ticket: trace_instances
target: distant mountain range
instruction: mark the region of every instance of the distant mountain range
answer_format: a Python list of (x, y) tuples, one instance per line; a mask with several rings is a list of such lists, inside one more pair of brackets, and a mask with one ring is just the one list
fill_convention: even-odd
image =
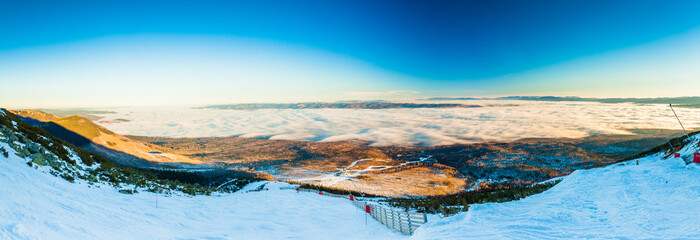
[(72, 116), (76, 115), (84, 117), (89, 119), (95, 121), (102, 119), (102, 117), (98, 114), (103, 114), (116, 113), (112, 111), (99, 110), (95, 109), (75, 108), (68, 108), (66, 109), (34, 109), (34, 110), (56, 116), (56, 117), (60, 118)]
[(509, 97), (485, 98), (461, 97), (438, 97), (423, 99), (424, 100), (444, 101), (449, 100), (513, 100), (536, 101), (570, 101), (589, 102), (612, 103), (626, 103), (649, 104), (676, 104), (680, 107), (700, 107), (700, 97), (684, 97), (662, 98), (587, 98), (572, 96), (559, 97), (553, 96), (507, 96)]
[[(321, 102), (289, 103), (254, 103), (211, 105), (200, 107), (196, 107), (196, 109), (220, 109), (243, 110), (274, 109), (325, 109), (329, 108), (336, 109), (404, 109), (427, 108), (467, 108), (482, 107), (481, 105), (477, 105), (454, 103), (400, 103), (376, 100), (378, 101), (355, 101)], [(700, 97), (684, 97), (662, 98), (588, 98), (572, 96), (559, 97), (557, 96), (509, 96), (505, 97), (496, 97), (492, 98), (488, 97), (436, 97), (418, 100), (435, 101), (468, 100), (510, 100), (533, 101), (550, 101), (559, 102), (564, 101), (587, 102), (612, 103), (658, 104), (673, 104), (679, 107), (700, 108)]]
[(240, 104), (218, 105), (211, 105), (198, 108), (211, 109), (221, 109), (244, 110), (271, 109), (321, 109), (325, 108), (348, 109), (391, 109), (414, 108), (464, 108), (481, 107), (478, 105), (471, 105), (451, 103), (439, 103), (435, 104), (429, 103), (422, 104), (418, 103), (398, 103), (375, 101), (370, 102), (333, 102), (335, 103), (321, 102), (295, 103), (256, 103)]

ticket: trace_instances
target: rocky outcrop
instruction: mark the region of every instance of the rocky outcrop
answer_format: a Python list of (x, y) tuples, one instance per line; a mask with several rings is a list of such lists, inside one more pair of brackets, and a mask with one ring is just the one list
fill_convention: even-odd
[(44, 166), (49, 166), (57, 170), (65, 169), (76, 170), (82, 170), (81, 166), (77, 164), (71, 164), (63, 160), (40, 144), (32, 141), (26, 137), (21, 133), (15, 131), (4, 125), (0, 125), (0, 141), (7, 143), (16, 153), (20, 157), (29, 158), (31, 163), (34, 164)]

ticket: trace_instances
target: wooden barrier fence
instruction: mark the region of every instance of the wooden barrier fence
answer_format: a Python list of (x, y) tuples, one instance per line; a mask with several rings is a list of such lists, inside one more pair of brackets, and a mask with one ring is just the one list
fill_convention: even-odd
[(395, 209), (369, 201), (363, 201), (354, 196), (348, 195), (335, 194), (317, 190), (292, 187), (282, 187), (283, 190), (297, 190), (301, 192), (309, 192), (318, 193), (322, 195), (333, 197), (348, 199), (352, 200), (352, 204), (369, 214), (375, 219), (384, 225), (395, 230), (407, 235), (412, 235), (416, 229), (426, 223), (427, 223), (427, 217), (425, 213), (417, 212), (411, 212)]

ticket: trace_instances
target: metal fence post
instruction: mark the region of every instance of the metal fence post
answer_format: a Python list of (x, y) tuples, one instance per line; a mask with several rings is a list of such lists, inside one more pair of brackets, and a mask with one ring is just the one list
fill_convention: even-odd
[(412, 226), (412, 221), (409, 213), (407, 212), (405, 212), (408, 224), (408, 230), (411, 235), (413, 233)]
[(391, 216), (392, 224), (392, 228), (396, 229), (396, 220), (394, 215), (394, 211), (392, 209), (391, 212)]
[(385, 208), (382, 215), (383, 219), (383, 222), (386, 226), (388, 222), (387, 212)]

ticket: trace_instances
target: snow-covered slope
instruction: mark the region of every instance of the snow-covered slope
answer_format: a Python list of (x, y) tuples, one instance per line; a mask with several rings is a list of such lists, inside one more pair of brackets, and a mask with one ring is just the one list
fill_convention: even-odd
[[(324, 197), (313, 194), (279, 189), (282, 183), (260, 182), (246, 187), (251, 189), (265, 183), (270, 191), (245, 193), (245, 189), (236, 193), (189, 197), (182, 194), (165, 195), (143, 191), (132, 195), (121, 194), (112, 186), (98, 180), (88, 185), (88, 181), (77, 177), (74, 184), (47, 173), (59, 165), (31, 166), (6, 143), (0, 141), (0, 147), (9, 152), (7, 159), (0, 153), (0, 239), (392, 239), (409, 238), (383, 226), (367, 216), (345, 199)], [(700, 239), (700, 167), (696, 164), (687, 165), (679, 158), (665, 158), (659, 153), (634, 161), (609, 166), (604, 168), (576, 171), (550, 190), (515, 202), (472, 205), (468, 212), (426, 224), (416, 231), (415, 239), (543, 239), (620, 238), (624, 239), (657, 238)], [(680, 152), (688, 158), (693, 150), (688, 146)]]
[[(0, 146), (9, 151), (9, 158), (0, 155), (0, 239), (394, 239), (406, 237), (375, 222), (370, 218), (365, 226), (365, 215), (347, 200), (323, 197), (310, 193), (299, 193), (289, 190), (278, 190), (282, 183), (267, 183), (268, 191), (246, 193), (242, 191), (232, 194), (193, 197), (157, 194), (146, 192), (129, 195), (122, 194), (109, 185), (90, 185), (79, 181), (72, 183), (30, 167), (26, 164), (27, 160), (17, 157), (12, 149), (5, 143), (0, 142)], [(260, 182), (246, 188), (254, 188)]]
[[(471, 206), (468, 212), (426, 224), (415, 233), (414, 239), (610, 239), (700, 239), (700, 165), (693, 163), (688, 165), (680, 158), (664, 158), (660, 153), (639, 159), (639, 166), (635, 160), (602, 168), (587, 170), (579, 170), (564, 178), (562, 182), (542, 194), (531, 196), (519, 201), (503, 203), (490, 203)], [(681, 152), (688, 159), (694, 150), (687, 145)]]

